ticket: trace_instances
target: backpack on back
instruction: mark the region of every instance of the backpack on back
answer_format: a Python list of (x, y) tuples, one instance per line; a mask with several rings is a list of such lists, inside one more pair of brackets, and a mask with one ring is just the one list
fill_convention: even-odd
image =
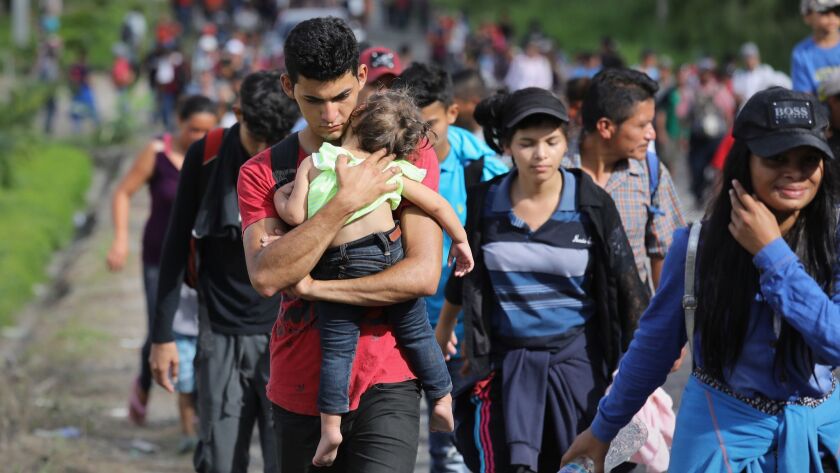
[(690, 115), (690, 130), (692, 135), (710, 139), (719, 138), (725, 134), (727, 126), (724, 114), (714, 102), (714, 94), (698, 94), (692, 107)]

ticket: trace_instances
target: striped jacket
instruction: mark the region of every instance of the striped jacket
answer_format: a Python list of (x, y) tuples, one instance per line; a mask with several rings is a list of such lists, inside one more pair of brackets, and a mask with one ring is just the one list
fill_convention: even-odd
[[(649, 302), (650, 294), (648, 287), (639, 278), (633, 255), (613, 200), (581, 170), (568, 170), (576, 175), (578, 183), (576, 205), (593, 223), (592, 297), (596, 305), (596, 312), (587, 324), (586, 330), (589, 346), (600, 346), (604, 362), (604, 379), (611, 379), (622, 353), (627, 349), (639, 319)], [(492, 341), (490, 311), (482, 308), (492, 306), (493, 292), (481, 249), (483, 241), (482, 216), (487, 193), (491, 186), (499, 183), (503, 176), (478, 184), (468, 191), (466, 229), (475, 260), (475, 269), (463, 278), (450, 278), (446, 290), (446, 299), (452, 303), (464, 306), (465, 342), (464, 353), (470, 362), (471, 376), (486, 376), (490, 370), (490, 357)]]

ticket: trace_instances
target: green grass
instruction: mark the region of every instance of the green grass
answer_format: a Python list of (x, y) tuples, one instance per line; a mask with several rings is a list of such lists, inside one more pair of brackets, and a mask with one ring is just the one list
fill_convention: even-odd
[(61, 356), (89, 356), (102, 349), (103, 343), (110, 340), (111, 336), (104, 331), (94, 328), (85, 326), (80, 322), (69, 323), (56, 334), (56, 341), (62, 345)]
[(14, 323), (13, 314), (33, 296), (33, 286), (46, 278), (46, 267), (53, 253), (70, 240), (73, 234), (73, 214), (84, 204), (84, 196), (90, 182), (92, 171), (91, 161), (85, 152), (72, 146), (42, 141), (35, 137), (24, 142), (20, 141), (14, 152), (13, 162), (15, 179), (12, 188), (0, 188), (0, 285), (0, 326)]

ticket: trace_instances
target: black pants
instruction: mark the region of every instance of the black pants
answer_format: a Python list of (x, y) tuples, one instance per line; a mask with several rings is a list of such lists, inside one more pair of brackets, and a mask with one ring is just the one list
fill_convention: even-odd
[(691, 135), (689, 142), (689, 166), (691, 173), (691, 191), (699, 208), (703, 203), (704, 193), (708, 184), (705, 174), (705, 170), (709, 165), (720, 143), (721, 138), (712, 138), (696, 135)]
[(292, 413), (274, 404), (273, 417), (282, 472), (309, 473), (319, 472), (330, 473), (413, 473), (415, 464), (419, 439), (419, 415), (420, 387), (418, 381), (407, 381), (399, 383), (374, 385), (362, 395), (358, 409), (342, 416), (341, 431), (343, 438), (335, 464), (327, 468), (313, 467), (312, 462), (320, 437), (320, 417)]

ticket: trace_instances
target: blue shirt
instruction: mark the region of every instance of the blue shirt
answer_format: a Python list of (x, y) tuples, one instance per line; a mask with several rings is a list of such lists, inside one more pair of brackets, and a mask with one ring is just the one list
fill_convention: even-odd
[[(804, 269), (795, 254), (782, 239), (778, 238), (760, 251), (752, 260), (760, 272), (760, 291), (752, 307), (747, 334), (742, 353), (732, 369), (725, 370), (724, 381), (734, 392), (752, 397), (758, 394), (777, 400), (790, 400), (805, 396), (822, 397), (831, 389), (831, 367), (840, 364), (840, 294), (840, 264), (835, 264), (831, 298), (827, 295)], [(665, 260), (660, 286), (641, 320), (628, 351), (622, 360), (612, 390), (601, 400), (598, 413), (592, 425), (593, 435), (604, 441), (611, 440), (642, 406), (650, 393), (663, 384), (674, 361), (678, 358), (686, 340), (684, 313), (681, 302), (684, 291), (684, 272), (688, 233), (687, 229), (681, 229), (674, 233), (674, 242)], [(771, 344), (777, 340), (772, 326), (775, 312), (801, 334), (812, 350), (816, 361), (812, 376), (804, 376), (794, 369), (790, 360), (786, 365), (787, 382), (782, 382), (774, 368), (775, 350)], [(701, 366), (700, 334), (695, 330), (694, 361)]]
[[(446, 158), (440, 163), (440, 170), (439, 193), (448, 201), (455, 211), (463, 225), (466, 221), (466, 208), (467, 192), (464, 174), (464, 168), (477, 159), (484, 158), (484, 167), (480, 181), (486, 181), (498, 175), (508, 172), (508, 168), (495, 156), (495, 152), (468, 130), (450, 125), (447, 135), (450, 145), (450, 151)], [(426, 298), (427, 309), (432, 327), (436, 326), (444, 300), (444, 289), (452, 269), (446, 265), (451, 245), (451, 239), (444, 231), (443, 240), (443, 268), (436, 295)], [(463, 315), (459, 313), (455, 333), (459, 341), (463, 339)]]
[(493, 291), (495, 305), (492, 318), (493, 338), (507, 348), (549, 348), (572, 329), (584, 325), (595, 309), (594, 302), (589, 295), (591, 282), (587, 274), (592, 248), (590, 225), (576, 207), (576, 177), (571, 173), (562, 169), (563, 186), (558, 205), (551, 217), (536, 230), (529, 228), (526, 222), (514, 213), (510, 196), (510, 187), (517, 174), (515, 170), (500, 182), (489, 189), (483, 217), (484, 241), (481, 248)]
[(828, 77), (835, 71), (840, 70), (840, 44), (828, 49), (817, 46), (812, 38), (808, 37), (796, 45), (792, 52), (791, 63), (791, 73), (793, 90), (817, 94), (820, 82)]

